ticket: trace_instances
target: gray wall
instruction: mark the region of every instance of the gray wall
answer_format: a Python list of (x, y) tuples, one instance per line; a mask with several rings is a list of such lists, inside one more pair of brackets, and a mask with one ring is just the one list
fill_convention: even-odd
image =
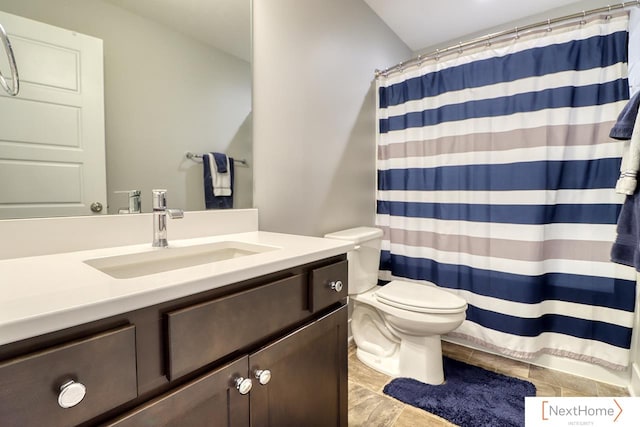
[[(106, 148), (107, 185), (109, 212), (117, 212), (118, 207), (126, 207), (126, 196), (112, 193), (117, 190), (139, 189), (143, 191), (143, 212), (151, 211), (151, 188), (167, 188), (169, 206), (191, 210), (204, 210), (202, 183), (202, 164), (183, 158), (186, 151), (200, 152), (215, 151), (225, 152), (238, 158), (245, 158), (253, 165), (251, 141), (251, 65), (246, 62), (151, 21), (100, 0), (0, 0), (0, 10), (100, 38), (104, 41)], [(252, 168), (237, 167), (236, 173), (235, 207), (252, 207)]]
[(254, 124), (254, 204), (259, 210), (260, 228), (264, 230), (320, 236), (327, 232), (360, 225), (373, 225), (375, 209), (375, 157), (376, 153), (374, 71), (409, 57), (411, 52), (362, 0), (254, 0), (253, 9)]

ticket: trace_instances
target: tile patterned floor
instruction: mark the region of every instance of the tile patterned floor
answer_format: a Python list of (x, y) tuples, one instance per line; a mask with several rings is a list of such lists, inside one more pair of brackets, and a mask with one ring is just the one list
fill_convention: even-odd
[[(382, 389), (392, 378), (367, 367), (359, 361), (355, 355), (355, 347), (351, 346), (349, 352), (349, 427), (365, 426), (370, 427), (436, 427), (453, 426), (455, 425), (437, 416), (403, 403), (383, 394)], [(626, 389), (549, 369), (542, 368), (523, 362), (513, 360), (450, 343), (443, 342), (443, 355), (493, 371), (527, 380), (533, 383), (537, 389), (537, 396), (557, 397), (562, 396), (611, 396), (616, 397), (629, 395)]]

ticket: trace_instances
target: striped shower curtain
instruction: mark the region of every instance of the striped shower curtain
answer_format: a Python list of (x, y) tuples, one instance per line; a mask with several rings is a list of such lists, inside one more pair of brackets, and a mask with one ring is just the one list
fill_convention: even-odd
[(579, 359), (617, 369), (627, 368), (635, 304), (635, 270), (608, 261), (623, 197), (613, 191), (618, 176), (623, 143), (608, 138), (609, 131), (629, 97), (627, 77), (627, 13), (556, 28), (428, 62), (417, 67), (378, 78), (378, 162), (377, 225), (384, 230), (380, 275), (382, 282), (397, 279), (436, 284), (465, 298), (469, 305), (464, 324), (450, 335), (513, 357), (528, 359), (544, 353)]

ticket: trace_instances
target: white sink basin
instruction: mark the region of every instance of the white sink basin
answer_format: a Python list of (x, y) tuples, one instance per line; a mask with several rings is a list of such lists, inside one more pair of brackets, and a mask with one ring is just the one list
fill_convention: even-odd
[(119, 279), (133, 278), (163, 272), (242, 257), (279, 249), (278, 247), (233, 241), (223, 241), (214, 243), (182, 247), (176, 247), (160, 248), (145, 252), (92, 259), (84, 261), (88, 265), (113, 277)]

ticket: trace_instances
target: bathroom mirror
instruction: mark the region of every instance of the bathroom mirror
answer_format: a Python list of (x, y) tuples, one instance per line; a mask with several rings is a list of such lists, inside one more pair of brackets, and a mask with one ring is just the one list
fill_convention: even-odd
[[(235, 163), (234, 208), (252, 207), (252, 140), (250, 37), (250, 0), (0, 0), (0, 11), (102, 40), (104, 81), (104, 132), (106, 183), (106, 206), (100, 214), (113, 214), (128, 206), (127, 195), (119, 191), (141, 190), (143, 212), (150, 212), (152, 188), (166, 188), (169, 207), (191, 210), (204, 210), (202, 161), (198, 158), (188, 159), (186, 153), (222, 152), (238, 160), (246, 160), (246, 165)], [(0, 138), (0, 164), (25, 160), (10, 156), (21, 143)], [(30, 83), (25, 72), (20, 86), (25, 90), (19, 96), (28, 97)], [(11, 122), (38, 127), (27, 118)], [(2, 186), (11, 185), (19, 193), (23, 182), (6, 183)], [(41, 215), (33, 214), (24, 216), (56, 216), (45, 212)], [(95, 214), (87, 206), (86, 215)], [(9, 202), (0, 199), (0, 207)]]

